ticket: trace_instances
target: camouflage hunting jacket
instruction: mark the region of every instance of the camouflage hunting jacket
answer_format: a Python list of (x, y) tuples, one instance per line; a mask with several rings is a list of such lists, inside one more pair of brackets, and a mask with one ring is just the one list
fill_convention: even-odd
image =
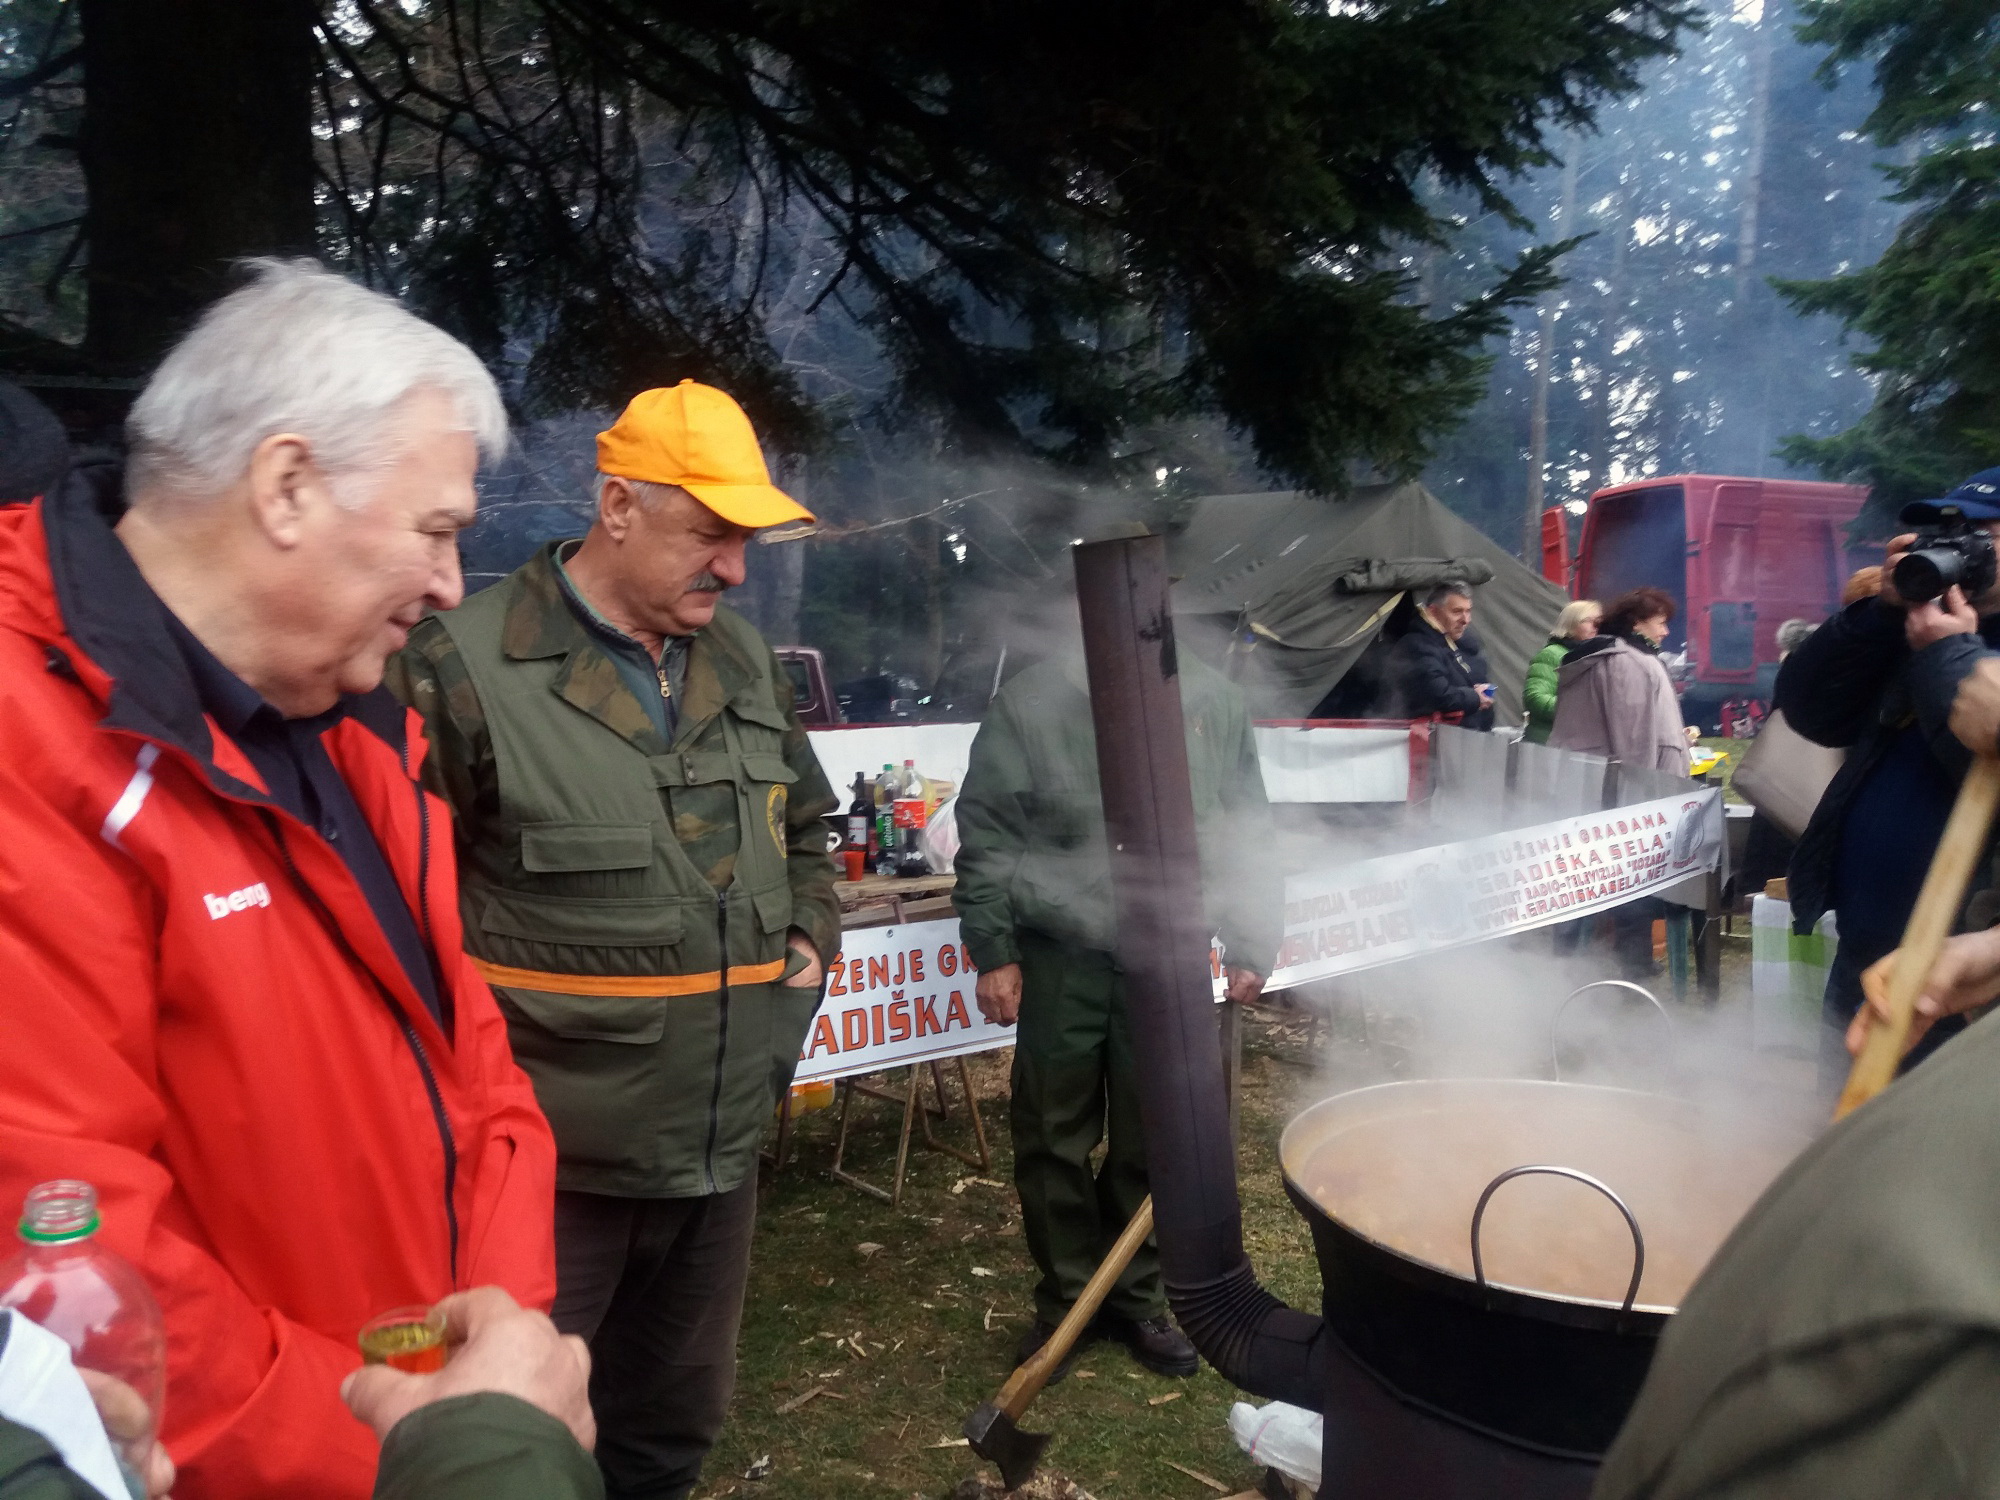
[(551, 543), (501, 583), (419, 624), (389, 672), (389, 685), (423, 716), (431, 744), (424, 777), (453, 806), (468, 949), (499, 997), (516, 1053), (557, 1133), (560, 1187), (633, 1196), (688, 1196), (730, 1190), (751, 1173), (764, 1126), (791, 1077), (818, 993), (788, 987), (787, 933), (796, 927), (828, 961), (840, 945), (827, 817), (837, 805), (794, 711), (789, 680), (752, 626), (726, 607), (690, 640), (676, 732), (670, 745), (604, 649), (562, 596)]

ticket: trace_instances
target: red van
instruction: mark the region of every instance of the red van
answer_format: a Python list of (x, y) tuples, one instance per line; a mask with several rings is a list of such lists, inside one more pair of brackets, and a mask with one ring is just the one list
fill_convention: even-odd
[(1606, 601), (1635, 586), (1650, 585), (1670, 593), (1679, 607), (1666, 649), (1685, 650), (1693, 672), (1689, 698), (1768, 697), (1777, 662), (1776, 629), (1789, 618), (1821, 621), (1837, 609), (1842, 585), (1854, 569), (1881, 561), (1880, 544), (1851, 547), (1846, 533), (1868, 494), (1863, 486), (1792, 480), (1682, 474), (1600, 489), (1588, 500), (1574, 572), (1573, 595)]

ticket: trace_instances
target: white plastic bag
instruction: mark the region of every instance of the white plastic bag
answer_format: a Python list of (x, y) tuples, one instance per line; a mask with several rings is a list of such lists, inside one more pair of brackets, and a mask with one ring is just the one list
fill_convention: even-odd
[(1231, 1433), (1244, 1453), (1257, 1462), (1273, 1469), (1317, 1492), (1320, 1482), (1324, 1418), (1319, 1414), (1277, 1401), (1260, 1408), (1240, 1401), (1231, 1407), (1229, 1422)]
[(953, 872), (960, 841), (956, 823), (956, 795), (945, 800), (929, 815), (925, 828), (920, 836), (920, 847), (932, 874), (948, 874)]

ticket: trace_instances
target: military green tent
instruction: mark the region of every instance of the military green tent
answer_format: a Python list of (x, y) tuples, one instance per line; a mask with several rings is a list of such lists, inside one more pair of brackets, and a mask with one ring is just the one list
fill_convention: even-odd
[(1521, 722), (1521, 688), (1530, 659), (1545, 643), (1566, 596), (1413, 482), (1360, 488), (1338, 500), (1291, 492), (1206, 497), (1196, 503), (1190, 522), (1169, 544), (1176, 574), (1173, 602), (1182, 639), (1242, 683), (1258, 717), (1303, 717), (1325, 697), (1390, 623), (1407, 617), (1410, 601), (1441, 581), (1455, 579), (1474, 584), (1474, 626), (1493, 673), (1502, 722)]

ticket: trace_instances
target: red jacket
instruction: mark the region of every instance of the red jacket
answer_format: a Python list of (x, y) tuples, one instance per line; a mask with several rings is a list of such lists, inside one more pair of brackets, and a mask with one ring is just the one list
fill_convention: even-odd
[(316, 831), (271, 804), (247, 758), (202, 713), (184, 665), (160, 627), (163, 609), (104, 520), (87, 472), (42, 504), (0, 510), (0, 1224), (35, 1181), (74, 1176), (97, 1184), (107, 1243), (142, 1268), (166, 1312), (169, 1370), (164, 1436), (181, 1472), (180, 1500), (277, 1496), (292, 1500), (363, 1500), (373, 1484), (376, 1442), (337, 1400), (360, 1324), (375, 1313), (489, 1282), (544, 1308), (553, 1294), (553, 1142), (488, 989), (463, 956), (448, 810), (416, 780), (425, 747), (416, 719), (379, 692), (323, 737), (429, 939), (456, 1024), (449, 1042), (403, 971), (344, 862)]

